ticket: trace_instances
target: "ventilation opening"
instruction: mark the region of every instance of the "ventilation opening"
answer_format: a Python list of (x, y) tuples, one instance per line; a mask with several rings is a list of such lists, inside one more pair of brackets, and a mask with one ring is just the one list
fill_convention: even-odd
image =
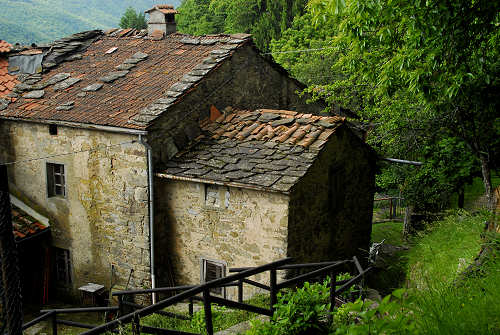
[(49, 125), (49, 134), (52, 135), (57, 135), (58, 132), (57, 125)]

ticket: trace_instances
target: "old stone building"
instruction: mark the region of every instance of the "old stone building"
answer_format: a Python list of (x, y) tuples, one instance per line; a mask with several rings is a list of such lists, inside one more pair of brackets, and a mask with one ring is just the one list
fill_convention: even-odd
[[(249, 35), (242, 34), (193, 37), (177, 33), (166, 34), (155, 29), (150, 33), (127, 29), (104, 32), (92, 31), (76, 34), (53, 43), (11, 53), (9, 57), (9, 73), (16, 76), (19, 82), (0, 104), (0, 161), (8, 163), (10, 189), (14, 195), (35, 210), (50, 219), (54, 258), (65, 260), (67, 273), (50, 279), (59, 288), (67, 288), (69, 293), (88, 282), (125, 287), (130, 278), (129, 287), (149, 287), (157, 285), (155, 275), (169, 273), (179, 283), (184, 280), (184, 274), (169, 271), (164, 250), (172, 250), (172, 236), (165, 236), (164, 214), (167, 198), (177, 196), (177, 191), (165, 195), (163, 178), (154, 178), (154, 171), (162, 171), (204, 133), (199, 122), (208, 118), (217, 119), (226, 106), (237, 106), (253, 110), (262, 108), (295, 110), (301, 113), (317, 114), (325, 107), (321, 103), (309, 104), (296, 93), (304, 87), (276, 64), (260, 55)], [(270, 192), (275, 208), (267, 202), (260, 204), (282, 217), (293, 199), (284, 193)], [(275, 255), (250, 255), (255, 264), (280, 257), (291, 248), (283, 248), (283, 242), (268, 242)], [(262, 190), (258, 187), (253, 195), (247, 192), (238, 200), (243, 208), (245, 200), (258, 196)], [(208, 194), (218, 192), (207, 186)], [(152, 202), (153, 194), (157, 194), (157, 202)], [(269, 183), (263, 178), (263, 186)]]
[[(204, 262), (214, 263), (224, 272), (225, 266), (253, 266), (292, 256), (299, 262), (325, 261), (358, 255), (369, 247), (374, 186), (374, 156), (370, 148), (350, 130), (345, 119), (337, 116), (317, 116), (293, 111), (264, 109), (252, 111), (227, 108), (225, 113), (214, 121), (206, 119), (201, 122), (202, 134), (185, 150), (168, 162), (165, 170), (157, 174), (157, 207), (156, 217), (158, 240), (169, 243), (157, 243), (159, 264), (167, 264), (166, 255), (173, 262), (174, 272), (180, 281), (194, 283), (204, 280)], [(166, 266), (159, 266), (158, 270), (161, 278), (167, 278)]]

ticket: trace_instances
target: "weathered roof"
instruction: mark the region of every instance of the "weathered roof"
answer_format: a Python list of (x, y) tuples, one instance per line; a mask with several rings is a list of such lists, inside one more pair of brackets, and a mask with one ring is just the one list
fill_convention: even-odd
[(161, 172), (160, 176), (173, 179), (194, 178), (201, 181), (206, 180), (229, 184), (236, 186), (264, 189), (287, 193), (309, 169), (330, 137), (341, 124), (345, 123), (345, 118), (336, 116), (315, 116), (292, 111), (262, 109), (253, 111), (227, 109), (225, 113), (217, 117), (212, 110), (212, 119), (203, 120), (200, 124), (203, 132), (192, 145), (168, 162), (166, 170)]
[(19, 208), (12, 204), (12, 216), (13, 232), (16, 242), (20, 242), (31, 237), (36, 235), (50, 228), (39, 222)]
[(10, 105), (4, 109), (0, 105), (0, 117), (35, 120), (47, 120), (73, 122), (137, 129), (144, 129), (163, 112), (196, 86), (205, 76), (233, 54), (236, 49), (249, 41), (249, 35), (217, 35), (197, 37), (176, 33), (167, 36), (161, 40), (154, 40), (147, 36), (145, 32), (132, 29), (109, 30), (106, 35), (99, 31), (83, 32), (57, 41), (47, 46), (39, 46), (37, 50), (43, 50), (43, 60), (41, 64), (46, 74), (19, 75), (22, 82), (13, 89), (18, 95)]
[(0, 40), (0, 53), (8, 53), (12, 49), (12, 45), (9, 43), (3, 40)]
[(172, 5), (167, 5), (163, 4), (161, 5), (156, 5), (152, 7), (152, 8), (145, 11), (145, 13), (149, 13), (153, 11), (157, 10), (165, 14), (176, 14), (178, 13), (177, 9), (176, 11)]
[(8, 62), (7, 58), (3, 57), (0, 56), (0, 97), (4, 97), (8, 94), (11, 93), (13, 88), (19, 83), (15, 76), (10, 75), (8, 72)]

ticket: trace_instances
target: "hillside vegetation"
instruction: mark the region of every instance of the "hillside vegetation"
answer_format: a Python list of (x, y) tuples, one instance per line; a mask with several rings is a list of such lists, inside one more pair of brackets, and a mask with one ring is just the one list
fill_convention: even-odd
[[(0, 13), (0, 38), (11, 43), (31, 44), (48, 42), (77, 32), (94, 29), (107, 29), (119, 26), (120, 19), (127, 7), (131, 6), (138, 11), (143, 11), (150, 8), (157, 3), (163, 3), (156, 0), (107, 0), (103, 1), (93, 0), (3, 0)], [(176, 6), (180, 5), (180, 0), (169, 0), (168, 3)]]

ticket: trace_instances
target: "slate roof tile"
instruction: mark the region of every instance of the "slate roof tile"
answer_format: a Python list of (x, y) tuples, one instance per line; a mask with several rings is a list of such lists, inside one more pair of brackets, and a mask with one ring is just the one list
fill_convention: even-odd
[[(167, 176), (190, 177), (195, 177), (200, 180), (207, 180), (226, 183), (234, 183), (256, 187), (278, 192), (288, 193), (314, 162), (324, 145), (339, 126), (345, 122), (345, 118), (337, 117), (304, 115), (291, 111), (259, 110), (253, 111), (226, 109), (226, 113), (211, 121), (207, 118), (199, 123), (203, 134), (184, 151), (180, 153), (172, 160), (168, 162), (166, 170), (162, 172)], [(272, 123), (286, 119), (286, 123), (273, 127)], [(304, 119), (311, 121), (306, 124), (298, 121)], [(323, 125), (312, 125), (317, 121), (323, 122)], [(263, 132), (265, 136), (258, 137)], [(192, 169), (186, 171), (188, 167)]]

